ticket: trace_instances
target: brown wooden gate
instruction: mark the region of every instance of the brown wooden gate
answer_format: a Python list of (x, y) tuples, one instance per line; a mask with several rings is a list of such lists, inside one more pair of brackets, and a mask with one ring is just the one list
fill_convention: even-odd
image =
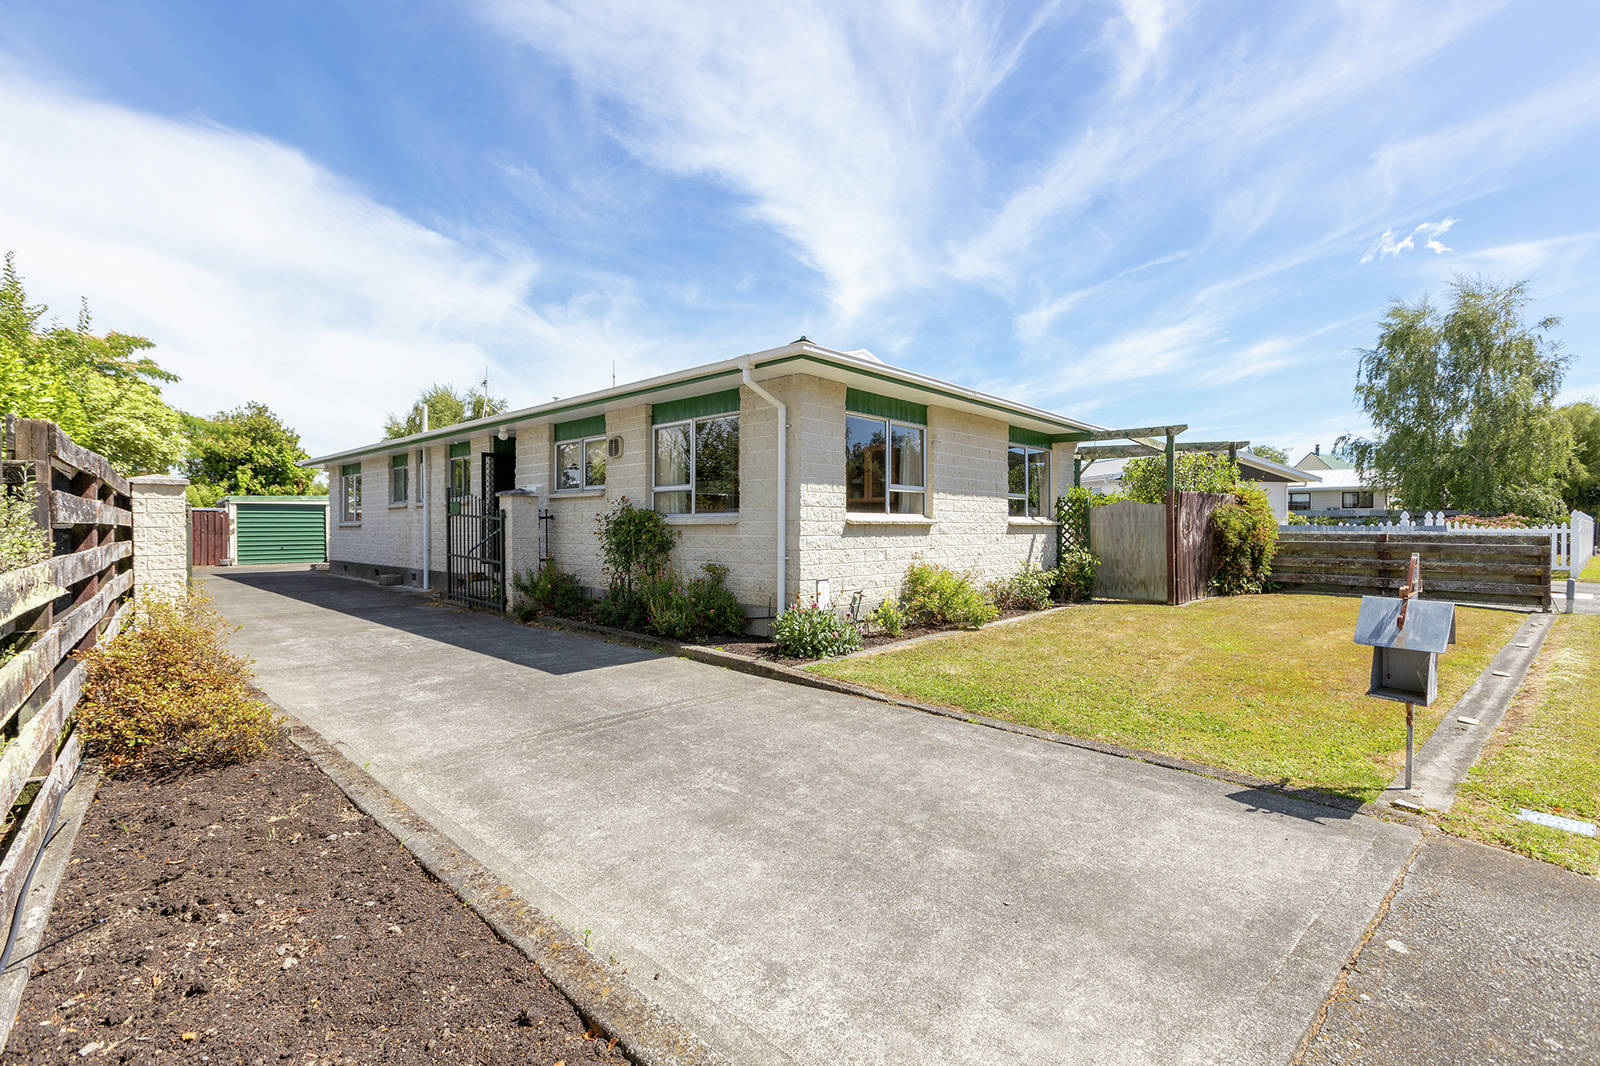
[(1208, 597), (1216, 563), (1213, 540), (1210, 534), (1210, 521), (1216, 509), (1231, 500), (1229, 495), (1192, 492), (1177, 492), (1170, 508), (1169, 604), (1182, 604)]
[(196, 566), (216, 566), (228, 557), (229, 529), (228, 515), (225, 509), (196, 509), (191, 510), (191, 563)]

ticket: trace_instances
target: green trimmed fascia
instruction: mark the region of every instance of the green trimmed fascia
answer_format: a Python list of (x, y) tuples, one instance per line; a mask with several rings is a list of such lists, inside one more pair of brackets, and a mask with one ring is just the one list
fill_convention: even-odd
[(449, 450), (449, 458), (453, 459), (466, 457), (470, 457), (470, 442), (457, 442), (450, 445)]
[(390, 463), (391, 469), (404, 468), (409, 465), (409, 453), (405, 453), (391, 456)]
[(718, 391), (652, 405), (651, 410), (651, 424), (664, 424), (711, 416), (738, 412), (740, 408), (740, 390), (736, 388)]
[[(914, 383), (889, 375), (807, 353), (780, 357), (756, 364), (756, 368), (764, 368), (798, 360), (806, 360), (906, 387), (1013, 415), (1020, 413), (1015, 408), (933, 386)], [(1043, 415), (1029, 415), (1042, 421), (1051, 422), (1062, 427), (1066, 432), (1054, 435), (1055, 441), (1062, 442), (1086, 439), (1088, 432), (1061, 420)]]
[(1011, 424), (1008, 428), (1010, 442), (1013, 443), (1043, 448), (1048, 448), (1053, 442), (1051, 435)]
[(590, 417), (555, 423), (554, 428), (554, 441), (559, 442), (579, 440), (587, 437), (602, 436), (606, 431), (606, 419), (604, 413)]
[(927, 406), (921, 404), (847, 387), (845, 404), (846, 412), (862, 414), (925, 426), (927, 422)]
[(341, 468), (341, 476), (359, 475), (361, 471), (361, 462), (344, 463)]

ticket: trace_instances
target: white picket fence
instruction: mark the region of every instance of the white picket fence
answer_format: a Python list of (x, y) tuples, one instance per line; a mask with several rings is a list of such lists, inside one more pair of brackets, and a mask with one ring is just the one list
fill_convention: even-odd
[(1486, 528), (1450, 519), (1441, 512), (1429, 511), (1414, 520), (1408, 512), (1402, 512), (1397, 520), (1366, 525), (1354, 520), (1331, 525), (1281, 525), (1280, 530), (1302, 532), (1372, 532), (1405, 531), (1471, 535), (1545, 535), (1551, 541), (1551, 569), (1568, 569), (1575, 577), (1595, 554), (1595, 518), (1580, 511), (1573, 511), (1567, 523), (1521, 528)]

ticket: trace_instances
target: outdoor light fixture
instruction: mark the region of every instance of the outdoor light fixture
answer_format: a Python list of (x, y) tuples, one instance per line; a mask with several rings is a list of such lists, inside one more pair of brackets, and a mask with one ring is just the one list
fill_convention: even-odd
[(499, 428), (497, 435), (499, 440), (503, 441), (507, 440), (509, 435), (506, 427), (503, 426)]

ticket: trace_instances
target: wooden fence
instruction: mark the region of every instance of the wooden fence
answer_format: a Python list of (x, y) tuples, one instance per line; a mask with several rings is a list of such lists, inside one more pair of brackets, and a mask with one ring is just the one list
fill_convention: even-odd
[(1443, 512), (1426, 512), (1414, 518), (1409, 512), (1401, 512), (1397, 519), (1373, 523), (1347, 522), (1325, 525), (1283, 525), (1280, 530), (1297, 532), (1364, 533), (1393, 532), (1433, 532), (1479, 536), (1515, 536), (1538, 535), (1548, 539), (1551, 568), (1571, 570), (1575, 575), (1594, 557), (1596, 546), (1596, 523), (1593, 517), (1581, 511), (1572, 511), (1567, 522), (1520, 528), (1488, 528), (1448, 516)]
[(1318, 527), (1295, 527), (1281, 530), (1271, 580), (1289, 590), (1341, 594), (1384, 594), (1394, 592), (1405, 582), (1405, 568), (1412, 552), (1422, 556), (1424, 598), (1548, 610), (1551, 605), (1549, 539), (1543, 534), (1444, 532), (1328, 532)]
[(101, 456), (75, 445), (53, 422), (6, 417), (4, 475), (10, 486), (31, 480), (39, 491), (35, 520), (52, 533), (54, 554), (45, 562), (0, 574), (0, 635), (5, 654), (0, 669), (0, 720), (6, 745), (0, 757), (0, 797), (9, 813), (0, 852), (0, 926), (8, 930), (59, 805), (81, 764), (83, 747), (70, 722), (82, 688), (82, 667), (71, 655), (115, 634), (124, 622), (133, 585), (131, 487)]
[(223, 508), (195, 508), (190, 511), (191, 531), (191, 565), (196, 566), (212, 566), (220, 564), (229, 554), (229, 524), (228, 511)]
[(1089, 507), (1090, 549), (1101, 559), (1095, 582), (1095, 595), (1107, 598), (1180, 604), (1207, 597), (1216, 566), (1209, 522), (1215, 510), (1229, 499), (1228, 495), (1177, 492), (1171, 506), (1123, 500)]

